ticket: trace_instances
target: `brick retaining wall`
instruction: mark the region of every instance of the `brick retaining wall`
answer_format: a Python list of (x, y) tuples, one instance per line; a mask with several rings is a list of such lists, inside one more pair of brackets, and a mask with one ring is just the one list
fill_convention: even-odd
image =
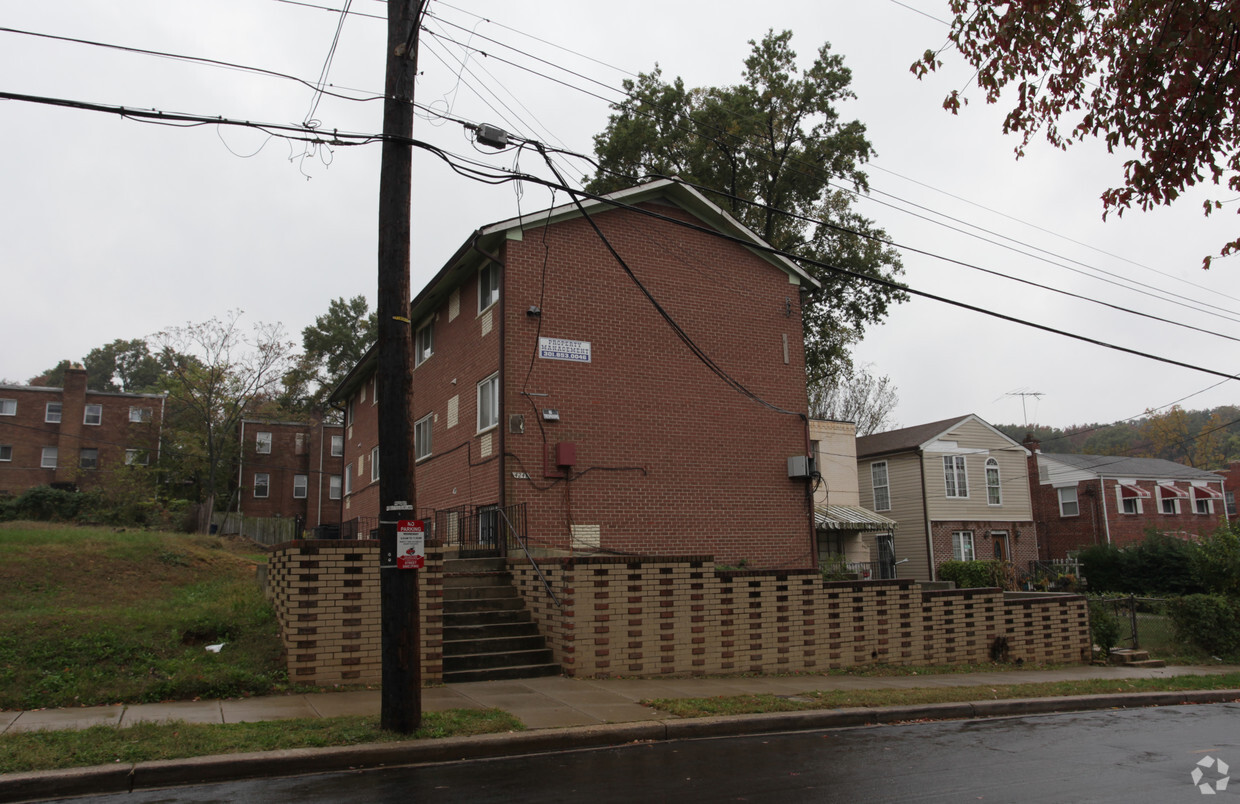
[(871, 664), (936, 665), (990, 661), (993, 648), (1011, 660), (1034, 662), (1079, 662), (1088, 658), (1090, 645), (1085, 599), (1075, 595), (1005, 601), (1001, 589), (923, 590), (913, 580), (823, 582), (817, 573), (756, 571), (715, 573), (713, 560), (702, 557), (639, 559), (591, 557), (543, 561), (542, 569), (563, 607), (554, 606), (528, 563), (514, 559), (509, 562), (520, 589), (566, 674), (580, 676), (808, 672)]
[[(290, 682), (322, 685), (376, 683), (381, 682), (379, 548), (377, 540), (318, 540), (291, 542), (276, 546), (268, 557), (267, 591), (276, 611), (285, 651)], [(442, 681), (442, 548), (427, 546), (427, 568), (417, 574), (421, 618), (422, 678), (424, 685)]]

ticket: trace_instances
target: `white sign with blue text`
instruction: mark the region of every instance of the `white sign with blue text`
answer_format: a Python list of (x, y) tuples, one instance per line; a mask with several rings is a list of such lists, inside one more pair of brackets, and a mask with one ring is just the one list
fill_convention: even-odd
[(591, 363), (591, 345), (590, 341), (583, 341), (557, 338), (539, 337), (539, 357), (545, 359)]

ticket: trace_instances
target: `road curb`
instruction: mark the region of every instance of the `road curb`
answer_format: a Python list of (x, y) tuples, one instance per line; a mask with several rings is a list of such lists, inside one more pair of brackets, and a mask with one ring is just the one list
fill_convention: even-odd
[(309, 774), (617, 746), (628, 743), (725, 737), (919, 721), (1000, 717), (1120, 708), (1216, 703), (1240, 701), (1240, 689), (1108, 694), (864, 708), (854, 708), (621, 723), (418, 741), (224, 755), (0, 775), (0, 802), (27, 801), (92, 794), (96, 795), (255, 778)]

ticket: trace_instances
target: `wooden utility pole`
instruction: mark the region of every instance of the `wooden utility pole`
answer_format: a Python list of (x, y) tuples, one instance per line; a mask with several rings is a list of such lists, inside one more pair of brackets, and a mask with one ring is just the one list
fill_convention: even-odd
[(378, 430), (380, 474), (380, 554), (382, 661), (381, 728), (407, 734), (418, 730), (421, 720), (421, 648), (416, 569), (396, 569), (397, 521), (415, 518), (416, 505), (411, 454), (411, 381), (413, 350), (410, 320), (410, 277), (411, 193), (413, 102), (417, 62), (418, 28), (425, 0), (389, 0), (385, 93), (379, 211), (377, 322)]

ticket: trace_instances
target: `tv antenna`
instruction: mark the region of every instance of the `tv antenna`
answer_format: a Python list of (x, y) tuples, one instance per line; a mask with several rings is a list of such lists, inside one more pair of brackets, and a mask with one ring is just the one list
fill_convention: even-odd
[(1028, 426), (1028, 421), (1026, 403), (1028, 397), (1032, 397), (1040, 399), (1044, 394), (1043, 392), (1031, 392), (1025, 391), (1023, 392), (1011, 392), (1004, 395), (1009, 396), (1020, 396), (1022, 399), (1022, 411), (1024, 415), (1024, 422), (1026, 429)]

